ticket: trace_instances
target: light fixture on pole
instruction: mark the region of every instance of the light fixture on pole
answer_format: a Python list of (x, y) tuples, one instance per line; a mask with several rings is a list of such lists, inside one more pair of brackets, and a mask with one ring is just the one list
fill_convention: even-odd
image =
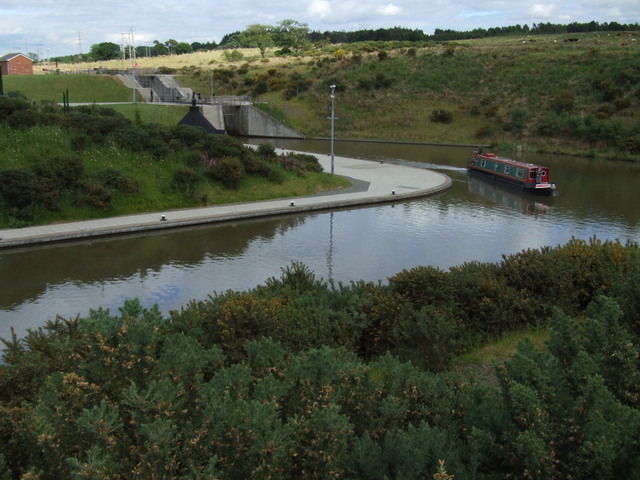
[(213, 88), (214, 70), (214, 68), (210, 68), (211, 75), (210, 82), (211, 101), (212, 104), (214, 95)]
[(331, 93), (331, 137), (330, 141), (331, 149), (331, 174), (334, 174), (334, 133), (335, 111), (335, 91), (336, 85), (330, 85)]

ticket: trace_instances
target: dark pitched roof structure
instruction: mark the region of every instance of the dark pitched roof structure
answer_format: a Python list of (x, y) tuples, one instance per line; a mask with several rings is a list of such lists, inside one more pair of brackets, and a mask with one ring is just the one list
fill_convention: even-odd
[(180, 125), (186, 125), (199, 127), (204, 129), (207, 133), (220, 134), (224, 134), (226, 131), (217, 129), (201, 112), (194, 99), (188, 113), (177, 123)]
[(3, 62), (8, 61), (18, 56), (21, 56), (27, 59), (33, 63), (33, 59), (21, 53), (10, 53), (0, 57), (0, 62)]

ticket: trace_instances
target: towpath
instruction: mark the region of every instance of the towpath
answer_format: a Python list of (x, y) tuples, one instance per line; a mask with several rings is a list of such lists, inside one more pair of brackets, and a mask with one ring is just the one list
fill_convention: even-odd
[[(444, 174), (426, 169), (334, 156), (334, 173), (349, 178), (353, 183), (352, 187), (313, 195), (247, 203), (232, 204), (113, 217), (93, 220), (0, 230), (0, 248), (4, 248), (52, 242), (137, 232), (236, 220), (370, 204), (391, 202), (427, 196), (443, 192), (451, 186), (451, 179)], [(331, 171), (331, 160), (329, 155), (317, 155), (326, 173)]]

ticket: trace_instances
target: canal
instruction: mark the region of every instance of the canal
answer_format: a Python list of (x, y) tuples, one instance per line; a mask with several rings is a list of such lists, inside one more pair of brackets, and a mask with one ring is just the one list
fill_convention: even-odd
[[(470, 261), (497, 262), (504, 256), (524, 249), (563, 244), (573, 237), (586, 239), (595, 236), (603, 240), (640, 241), (640, 165), (580, 158), (530, 154), (518, 158), (550, 166), (552, 181), (559, 186), (553, 198), (527, 197), (468, 177), (464, 168), (469, 148), (349, 141), (336, 141), (335, 155), (405, 164), (444, 172), (454, 180), (452, 188), (437, 196), (407, 202), (296, 215), (54, 245), (0, 251), (0, 337), (8, 338), (12, 326), (19, 336), (58, 315), (68, 318), (86, 315), (90, 309), (106, 308), (116, 313), (126, 299), (139, 298), (146, 307), (157, 305), (163, 314), (227, 289), (244, 290), (257, 286), (294, 261), (305, 263), (319, 278), (346, 283), (358, 280), (381, 282), (404, 269), (426, 264), (444, 269)], [(328, 155), (329, 142), (317, 140), (277, 140), (274, 146)]]

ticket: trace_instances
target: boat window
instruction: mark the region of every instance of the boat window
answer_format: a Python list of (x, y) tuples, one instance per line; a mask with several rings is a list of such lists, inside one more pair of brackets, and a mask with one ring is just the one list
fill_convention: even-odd
[(504, 173), (506, 174), (510, 174), (510, 167), (509, 165), (505, 165), (504, 169)]
[(498, 171), (499, 165), (500, 164), (496, 163), (494, 165), (494, 170), (497, 171)]
[(529, 174), (529, 178), (534, 179), (536, 178), (536, 172), (534, 171), (530, 171)]
[(516, 168), (516, 177), (521, 178), (525, 178), (525, 171), (522, 169), (518, 168), (517, 170)]
[(480, 166), (483, 167), (487, 166), (486, 165), (486, 159), (482, 158), (480, 162)]

